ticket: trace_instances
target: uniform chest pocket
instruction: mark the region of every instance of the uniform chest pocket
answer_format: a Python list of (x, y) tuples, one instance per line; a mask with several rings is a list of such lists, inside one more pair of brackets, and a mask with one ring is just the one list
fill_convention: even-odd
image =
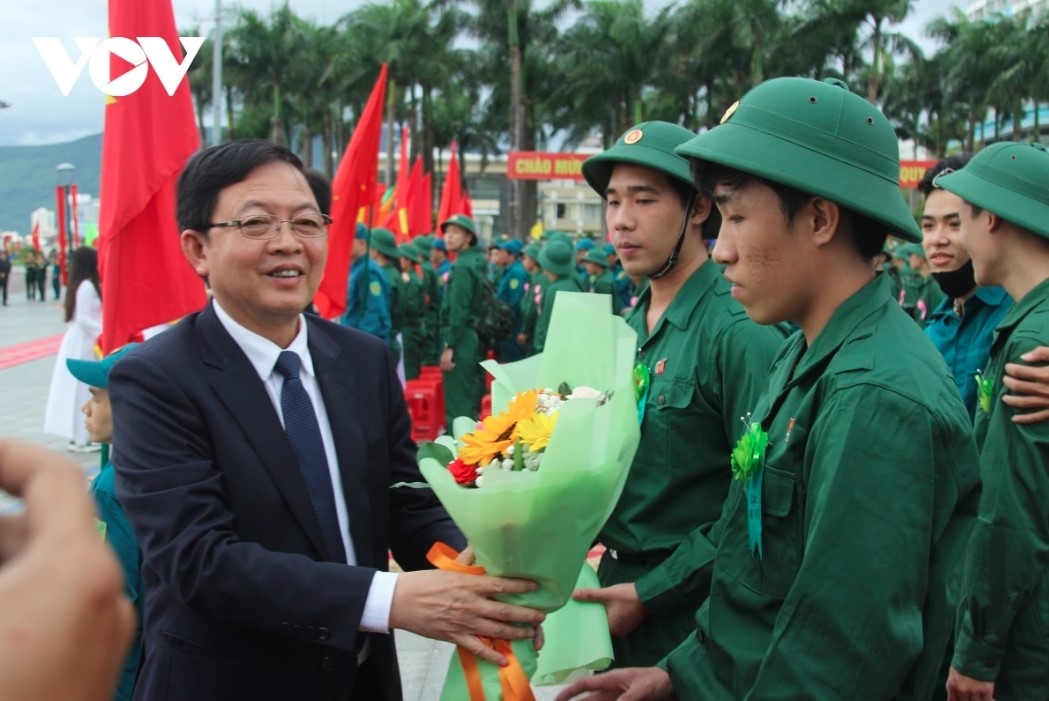
[(654, 430), (658, 431), (660, 447), (667, 467), (675, 469), (695, 469), (694, 462), (687, 458), (689, 438), (695, 431), (703, 429), (699, 426), (693, 401), (696, 391), (695, 381), (668, 379), (662, 382), (653, 383), (649, 396), (647, 412), (651, 412)]
[(785, 599), (796, 577), (800, 566), (802, 546), (802, 509), (796, 506), (797, 492), (794, 474), (765, 465), (762, 492), (762, 538), (763, 554), (760, 559), (749, 552), (746, 507), (746, 501), (741, 485), (738, 503), (734, 504), (718, 556), (725, 571), (750, 589), (767, 597), (779, 600)]

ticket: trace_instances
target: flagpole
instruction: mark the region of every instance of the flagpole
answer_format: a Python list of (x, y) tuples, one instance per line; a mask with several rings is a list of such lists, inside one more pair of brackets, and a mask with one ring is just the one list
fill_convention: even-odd
[(222, 131), (221, 122), (222, 84), (222, 46), (223, 38), (222, 15), (222, 5), (221, 0), (215, 0), (215, 22), (213, 40), (213, 64), (212, 87), (212, 114), (213, 126), (211, 140), (211, 145), (217, 145), (223, 142), (221, 136)]

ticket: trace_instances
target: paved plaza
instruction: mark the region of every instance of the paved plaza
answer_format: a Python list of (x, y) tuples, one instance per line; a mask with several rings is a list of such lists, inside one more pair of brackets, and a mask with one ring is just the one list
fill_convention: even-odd
[[(53, 354), (34, 360), (4, 367), (5, 350), (58, 336), (64, 332), (63, 311), (59, 302), (49, 298), (44, 302), (26, 300), (21, 271), (16, 270), (9, 289), (10, 297), (8, 305), (0, 308), (0, 369), (0, 402), (0, 435), (22, 439), (59, 451), (82, 466), (87, 480), (99, 470), (99, 453), (80, 454), (65, 451), (67, 440), (42, 432), (44, 411), (55, 359)], [(434, 701), (438, 699), (453, 646), (397, 631), (396, 636), (404, 690), (405, 701)], [(0, 492), (0, 512), (19, 508), (16, 501)], [(556, 694), (556, 688), (536, 689), (537, 701), (550, 701)]]

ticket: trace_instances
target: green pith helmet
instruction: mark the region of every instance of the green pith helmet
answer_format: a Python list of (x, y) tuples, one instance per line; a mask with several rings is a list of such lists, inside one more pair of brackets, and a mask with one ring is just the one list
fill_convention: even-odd
[(823, 82), (802, 78), (775, 78), (755, 86), (725, 113), (721, 125), (697, 136), (675, 150), (680, 155), (724, 165), (829, 200), (880, 223), (901, 238), (911, 242), (921, 242), (921, 233), (899, 188), (899, 151), (896, 133), (886, 117), (873, 104), (848, 90), (843, 81), (832, 79)]
[(398, 253), (399, 257), (406, 258), (412, 262), (417, 263), (421, 262), (421, 258), (420, 253), (416, 246), (410, 243), (405, 243), (398, 246)]
[(561, 240), (555, 240), (547, 243), (539, 253), (538, 261), (543, 269), (561, 277), (569, 276), (575, 272), (575, 264), (574, 253), (571, 246)]
[(475, 226), (472, 220), (464, 214), (457, 214), (452, 216), (440, 224), (440, 230), (445, 233), (447, 225), (457, 225), (461, 227), (471, 234), (476, 238), (477, 234)]
[(675, 154), (675, 148), (694, 138), (696, 134), (681, 126), (661, 121), (652, 121), (639, 124), (627, 130), (612, 147), (587, 159), (581, 167), (586, 182), (604, 199), (615, 164), (620, 162), (641, 165), (662, 172), (693, 187), (688, 158)]
[(369, 243), (371, 248), (389, 258), (394, 259), (399, 257), (398, 249), (395, 237), (393, 233), (387, 229), (383, 228), (376, 228), (371, 230)]
[(522, 252), (523, 254), (528, 256), (537, 262), (539, 254), (543, 246), (537, 242), (533, 242), (524, 248)]
[(925, 260), (926, 256), (923, 246), (921, 244), (913, 243), (902, 245), (900, 248), (901, 253), (906, 256), (916, 255)]
[(977, 153), (963, 169), (940, 175), (934, 181), (935, 185), (955, 194), (970, 203), (995, 214), (1006, 220), (1045, 238), (1049, 238), (1049, 154), (1041, 144), (1023, 144), (1012, 142), (1002, 142), (990, 146)]
[(556, 231), (548, 235), (546, 243), (550, 243), (554, 241), (561, 241), (566, 244), (569, 248), (574, 250), (574, 244), (572, 239), (566, 232)]
[(412, 242), (415, 246), (424, 256), (428, 258), (432, 247), (432, 242), (433, 238), (431, 234), (425, 234), (416, 237)]
[(597, 264), (607, 269), (609, 267), (608, 258), (603, 248), (594, 248), (587, 252), (582, 262), (588, 262)]

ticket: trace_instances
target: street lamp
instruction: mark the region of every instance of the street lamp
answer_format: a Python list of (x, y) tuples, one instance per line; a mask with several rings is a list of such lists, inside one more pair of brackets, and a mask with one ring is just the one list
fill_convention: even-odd
[(70, 193), (70, 189), (73, 183), (73, 174), (76, 167), (69, 163), (62, 163), (56, 166), (57, 182), (63, 191), (62, 208), (66, 231), (58, 233), (65, 236), (66, 244), (65, 249), (66, 253), (62, 258), (62, 280), (64, 284), (68, 281), (68, 272), (69, 260), (72, 254), (73, 238), (72, 211)]

